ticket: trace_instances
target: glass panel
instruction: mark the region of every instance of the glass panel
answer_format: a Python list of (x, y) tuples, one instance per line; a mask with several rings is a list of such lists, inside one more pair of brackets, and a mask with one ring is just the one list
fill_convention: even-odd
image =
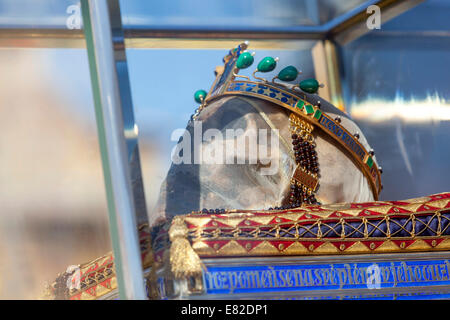
[(128, 27), (150, 28), (161, 27), (176, 27), (183, 28), (196, 26), (205, 27), (219, 27), (229, 29), (236, 29), (256, 27), (272, 27), (302, 25), (315, 25), (319, 22), (313, 18), (317, 15), (317, 7), (314, 1), (309, 1), (309, 5), (304, 1), (281, 0), (283, 1), (261, 0), (241, 1), (237, 0), (223, 1), (203, 1), (199, 0), (187, 1), (178, 0), (174, 1), (150, 1), (128, 0), (120, 2), (124, 25)]
[(446, 66), (450, 65), (450, 41), (449, 34), (450, 22), (447, 17), (450, 12), (450, 6), (447, 0), (431, 0), (424, 3), (383, 25), (381, 30), (372, 32), (343, 48), (345, 82), (347, 86), (345, 96), (350, 113), (358, 123), (375, 150), (377, 157), (384, 171), (383, 178), (384, 190), (381, 195), (382, 199), (399, 199), (447, 191), (449, 190), (450, 173), (447, 161), (450, 155), (450, 143), (448, 137), (450, 126), (450, 90), (448, 86), (450, 75)]
[[(181, 0), (163, 1), (121, 0), (121, 10), (126, 17), (123, 22), (126, 28), (190, 28), (195, 27), (206, 28), (211, 27), (225, 29), (249, 29), (253, 28), (264, 29), (282, 27), (319, 26), (327, 23), (359, 7), (367, 6), (370, 1), (364, 0), (348, 0), (344, 1), (332, 0), (303, 0), (299, 1), (291, 0), (257, 0), (245, 1), (233, 0), (223, 1)], [(58, 28), (63, 29), (75, 22), (81, 23), (78, 0), (47, 0), (43, 1), (27, 0), (0, 0), (0, 26), (7, 28)]]
[[(46, 281), (52, 283), (60, 272), (64, 272), (68, 266), (82, 264), (105, 254), (111, 250), (103, 177), (98, 142), (86, 49), (16, 48), (15, 38), (3, 40), (0, 52), (0, 125), (2, 132), (0, 139), (1, 150), (0, 169), (0, 299), (35, 299), (40, 297), (44, 290)], [(40, 46), (38, 38), (29, 44)], [(28, 13), (31, 18), (37, 14)]]

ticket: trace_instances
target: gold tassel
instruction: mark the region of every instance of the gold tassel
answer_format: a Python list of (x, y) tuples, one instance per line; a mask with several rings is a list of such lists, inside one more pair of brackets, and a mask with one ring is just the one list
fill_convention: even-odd
[(192, 248), (188, 239), (188, 229), (182, 216), (175, 216), (169, 230), (169, 237), (171, 242), (170, 253), (170, 264), (172, 273), (175, 279), (185, 279), (192, 276), (197, 276), (202, 274), (202, 263), (198, 255)]

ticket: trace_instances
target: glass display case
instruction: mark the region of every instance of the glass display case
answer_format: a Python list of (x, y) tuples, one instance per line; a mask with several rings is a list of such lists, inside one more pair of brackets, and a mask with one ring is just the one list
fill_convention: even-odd
[[(317, 93), (323, 103), (330, 102), (343, 117), (351, 117), (372, 147), (378, 168), (382, 169), (383, 188), (376, 202), (411, 199), (449, 191), (450, 172), (447, 168), (450, 111), (448, 104), (450, 92), (447, 86), (449, 20), (450, 5), (444, 0), (395, 0), (216, 1), (66, 0), (62, 1), (0, 0), (1, 89), (3, 134), (1, 194), (0, 299), (33, 299), (41, 297), (43, 291), (58, 298), (99, 298), (144, 299), (155, 296), (148, 279), (158, 282), (160, 298), (170, 298), (170, 290), (184, 290), (168, 286), (151, 266), (158, 256), (147, 257), (152, 247), (143, 239), (151, 234), (154, 242), (164, 228), (155, 231), (150, 228), (161, 223), (160, 203), (177, 145), (198, 105), (193, 95), (200, 88), (211, 94), (218, 71), (227, 61), (229, 50), (235, 48), (240, 55), (244, 40), (249, 40), (249, 51), (256, 51), (254, 68), (242, 69), (239, 75), (250, 77), (261, 57), (278, 57), (282, 66), (293, 65), (302, 71), (301, 79), (318, 79), (322, 84)], [(208, 254), (205, 263), (211, 272), (203, 275), (203, 290), (195, 297), (247, 298), (252, 296), (228, 296), (212, 283), (221, 267)], [(354, 259), (344, 255), (342, 266), (351, 261), (366, 268), (372, 260), (385, 267), (390, 263), (377, 256), (367, 255)], [(425, 296), (433, 298), (436, 290), (448, 298), (450, 284), (442, 280)], [(422, 258), (436, 263), (444, 259), (446, 250), (435, 253), (426, 252)], [(328, 288), (313, 294), (306, 289), (298, 290), (300, 297), (326, 297)], [(187, 213), (174, 206), (172, 215), (183, 215), (204, 209), (199, 200)], [(198, 281), (185, 285), (193, 299)], [(275, 78), (281, 67), (264, 74), (265, 79)], [(191, 193), (187, 192), (178, 201), (193, 201)], [(385, 298), (401, 297), (384, 289)], [(253, 207), (232, 209), (265, 210), (268, 206)], [(312, 265), (323, 263), (323, 258), (308, 260)], [(265, 262), (261, 259), (255, 266), (262, 269)], [(355, 298), (360, 287), (351, 287)], [(439, 236), (446, 226), (440, 222)], [(293, 259), (306, 268), (305, 261)], [(393, 263), (400, 265), (402, 260), (395, 258)], [(98, 278), (89, 280), (89, 273)]]

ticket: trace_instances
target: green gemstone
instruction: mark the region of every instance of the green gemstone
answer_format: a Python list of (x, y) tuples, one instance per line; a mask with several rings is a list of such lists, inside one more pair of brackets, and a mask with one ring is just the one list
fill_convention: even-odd
[(198, 103), (202, 103), (202, 100), (206, 98), (207, 92), (204, 90), (199, 90), (195, 92), (194, 97), (196, 102)]
[(369, 156), (366, 161), (366, 164), (370, 167), (368, 168), (372, 168), (373, 164), (373, 158), (370, 156)]
[(305, 104), (304, 101), (300, 100), (299, 100), (296, 105), (296, 107), (300, 109), (301, 110), (302, 110)]
[(288, 82), (290, 81), (294, 81), (297, 77), (299, 73), (297, 69), (293, 66), (287, 66), (279, 72), (278, 77), (280, 80)]
[(275, 69), (276, 65), (276, 62), (274, 58), (270, 57), (264, 57), (259, 63), (257, 67), (258, 71), (263, 72), (269, 72)]
[(308, 115), (314, 113), (314, 109), (312, 105), (305, 105), (305, 110)]
[(240, 69), (244, 69), (249, 67), (253, 64), (254, 60), (254, 57), (248, 52), (243, 52), (238, 58), (236, 62), (236, 67)]
[(308, 79), (301, 81), (299, 85), (302, 90), (308, 93), (315, 94), (313, 93), (317, 93), (319, 86), (319, 84), (317, 80), (315, 79)]
[(314, 119), (315, 117), (318, 121), (322, 115), (322, 112), (320, 110), (316, 110), (314, 114)]

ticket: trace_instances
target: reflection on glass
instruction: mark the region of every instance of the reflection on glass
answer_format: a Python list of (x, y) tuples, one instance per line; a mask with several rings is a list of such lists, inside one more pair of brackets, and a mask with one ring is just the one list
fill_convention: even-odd
[[(450, 154), (448, 135), (450, 128), (450, 91), (448, 87), (450, 76), (445, 66), (450, 65), (449, 46), (449, 35), (442, 30), (445, 21), (445, 29), (450, 29), (450, 24), (447, 18), (449, 10), (448, 1), (434, 0), (426, 2), (383, 25), (380, 31), (371, 33), (346, 46), (343, 50), (347, 105), (352, 116), (357, 122), (376, 151), (377, 158), (383, 168), (383, 179), (384, 189), (381, 195), (381, 199), (405, 199), (449, 190), (450, 173), (447, 162)], [(411, 21), (417, 21), (412, 30)]]
[(0, 26), (3, 28), (66, 28), (67, 24), (67, 20), (71, 15), (79, 13), (76, 7), (79, 7), (79, 0), (4, 0), (0, 0)]
[(84, 49), (29, 49), (3, 48), (0, 52), (0, 125), (1, 129), (0, 188), (0, 299), (39, 299), (47, 281), (53, 282), (59, 272), (64, 272), (69, 265), (84, 263), (100, 256), (111, 250), (110, 245), (104, 187), (86, 53)]

